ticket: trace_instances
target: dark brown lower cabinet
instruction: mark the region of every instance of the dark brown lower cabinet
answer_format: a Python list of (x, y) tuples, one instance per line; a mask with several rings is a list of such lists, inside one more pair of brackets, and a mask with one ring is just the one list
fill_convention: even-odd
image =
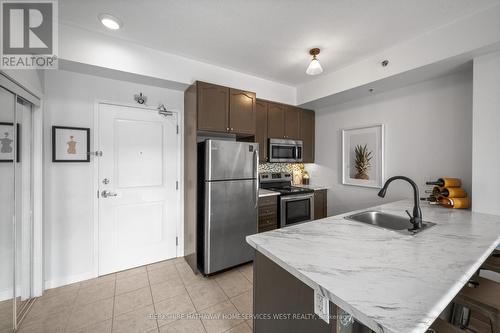
[(258, 225), (258, 233), (273, 230), (277, 228), (277, 200), (278, 196), (268, 196), (259, 198)]
[(314, 194), (314, 218), (315, 220), (325, 218), (327, 217), (327, 190), (325, 189), (323, 190), (316, 190)]
[(253, 269), (254, 271), (254, 312), (253, 333), (336, 333), (336, 321), (334, 316), (337, 310), (335, 305), (330, 302), (329, 307), (331, 318), (329, 324), (314, 315), (314, 290), (263, 255), (257, 251), (256, 252)]

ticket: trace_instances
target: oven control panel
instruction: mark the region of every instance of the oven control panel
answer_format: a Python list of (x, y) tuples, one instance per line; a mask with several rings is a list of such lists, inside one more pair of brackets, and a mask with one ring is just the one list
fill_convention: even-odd
[(292, 179), (292, 174), (287, 172), (267, 172), (265, 173), (260, 173), (259, 175), (260, 181), (261, 183), (278, 182), (284, 182), (291, 181)]

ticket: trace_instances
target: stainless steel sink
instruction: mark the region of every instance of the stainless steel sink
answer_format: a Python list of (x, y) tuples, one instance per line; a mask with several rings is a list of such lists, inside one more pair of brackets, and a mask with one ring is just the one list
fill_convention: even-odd
[(351, 220), (368, 224), (381, 228), (395, 231), (400, 233), (407, 234), (415, 234), (422, 231), (427, 229), (435, 225), (435, 223), (429, 222), (423, 222), (421, 229), (415, 231), (410, 229), (412, 228), (412, 224), (410, 223), (409, 218), (384, 213), (377, 211), (366, 211), (344, 217), (346, 219)]

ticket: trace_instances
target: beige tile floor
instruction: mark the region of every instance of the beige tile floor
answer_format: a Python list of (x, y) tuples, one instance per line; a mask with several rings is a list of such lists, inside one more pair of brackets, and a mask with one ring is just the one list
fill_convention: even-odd
[(182, 257), (149, 265), (49, 290), (42, 297), (38, 298), (18, 331), (24, 333), (101, 333), (117, 332), (122, 333), (178, 332), (195, 333), (200, 332), (215, 333), (219, 332), (236, 333), (250, 333), (252, 322), (249, 318), (252, 311), (253, 268), (250, 264), (207, 278), (194, 274)]

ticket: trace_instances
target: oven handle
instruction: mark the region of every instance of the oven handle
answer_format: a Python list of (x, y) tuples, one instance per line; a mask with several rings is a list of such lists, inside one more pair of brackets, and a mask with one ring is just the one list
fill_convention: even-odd
[(304, 195), (297, 195), (283, 196), (280, 198), (282, 202), (283, 201), (292, 201), (305, 199), (309, 199), (314, 198), (314, 193), (310, 194)]

